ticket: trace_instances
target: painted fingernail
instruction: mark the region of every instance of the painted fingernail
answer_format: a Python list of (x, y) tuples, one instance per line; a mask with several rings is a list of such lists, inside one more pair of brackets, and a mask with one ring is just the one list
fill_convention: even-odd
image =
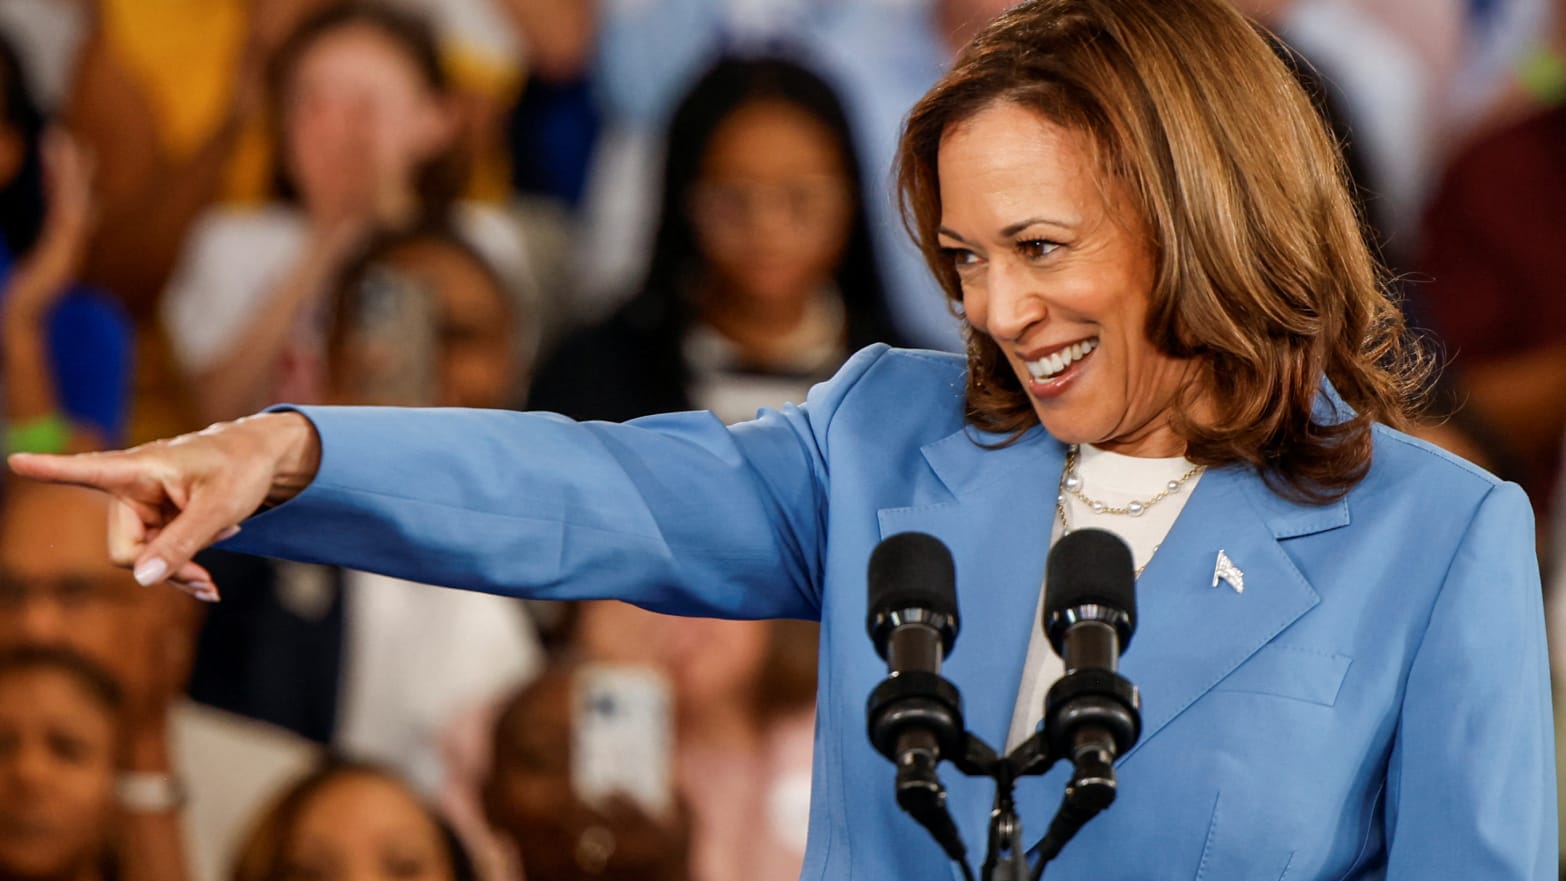
[(215, 541), (221, 542), (237, 535), (241, 530), (240, 525), (233, 525), (222, 531), (216, 536)]
[(220, 597), (215, 585), (208, 581), (197, 581), (182, 585), (176, 582), (175, 585), (194, 598), (203, 602), (214, 603), (219, 601)]
[(150, 585), (163, 581), (168, 572), (168, 564), (160, 558), (153, 557), (143, 562), (134, 569), (133, 576), (142, 586)]

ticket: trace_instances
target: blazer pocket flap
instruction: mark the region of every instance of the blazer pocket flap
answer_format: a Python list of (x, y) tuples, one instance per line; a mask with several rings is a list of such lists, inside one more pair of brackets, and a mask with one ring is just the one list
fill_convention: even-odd
[(1266, 694), (1333, 707), (1352, 659), (1347, 655), (1314, 649), (1283, 645), (1266, 646), (1248, 659), (1214, 687), (1214, 691)]

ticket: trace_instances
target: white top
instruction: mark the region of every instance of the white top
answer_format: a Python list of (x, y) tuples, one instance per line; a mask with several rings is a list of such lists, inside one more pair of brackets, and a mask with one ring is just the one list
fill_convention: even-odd
[[(1081, 493), (1112, 507), (1123, 507), (1130, 501), (1148, 501), (1172, 481), (1177, 481), (1194, 466), (1184, 458), (1139, 458), (1114, 453), (1083, 445), (1076, 471), (1082, 480)], [(1091, 527), (1110, 531), (1126, 541), (1132, 551), (1134, 564), (1138, 571), (1148, 563), (1174, 523), (1199, 479), (1199, 474), (1140, 515), (1094, 513), (1086, 504), (1069, 493), (1065, 495), (1066, 512), (1072, 530)], [(1040, 626), (1033, 628), (1005, 750), (1009, 752), (1033, 733), (1042, 719), (1044, 699), (1052, 685), (1064, 673), (1062, 661), (1054, 652)], [(1052, 527), (1051, 544), (1061, 536), (1061, 522), (1057, 515)], [(1041, 621), (1044, 592), (1041, 586), (1034, 622)]]
[(181, 829), (192, 881), (222, 881), (229, 877), (237, 851), (258, 815), (283, 789), (315, 767), (323, 756), (318, 746), (290, 731), (181, 698), (173, 703), (169, 716), (173, 768), (187, 788), (188, 801), (181, 813)]
[[(244, 331), (268, 304), (282, 279), (304, 255), (310, 230), (307, 218), (298, 208), (276, 203), (258, 208), (218, 208), (205, 213), (194, 225), (162, 301), (162, 320), (178, 363), (190, 375), (211, 367), (228, 351), (239, 345)], [(464, 202), (456, 207), (456, 225), (461, 235), (514, 292), (532, 293), (533, 283), (519, 227), (498, 208)]]
[(520, 601), (509, 597), (416, 584), (369, 572), (345, 572), (346, 632), (340, 715), (334, 745), (345, 754), (394, 768), (426, 796), (436, 794), (448, 771), (443, 762), (441, 742), (449, 724), (465, 712), (508, 695), (542, 669), (544, 655)]

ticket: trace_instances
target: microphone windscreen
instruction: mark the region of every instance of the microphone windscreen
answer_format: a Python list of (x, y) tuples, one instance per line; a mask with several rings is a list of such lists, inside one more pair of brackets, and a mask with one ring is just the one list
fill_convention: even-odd
[(925, 609), (957, 619), (957, 606), (954, 563), (947, 547), (932, 535), (916, 532), (906, 532), (893, 535), (880, 542), (873, 551), (868, 564), (868, 611), (872, 620), (878, 615), (913, 608)]
[(1046, 623), (1067, 610), (1089, 604), (1109, 607), (1123, 611), (1129, 620), (1127, 636), (1134, 631), (1136, 623), (1135, 574), (1131, 549), (1123, 540), (1108, 531), (1096, 529), (1079, 529), (1061, 537), (1050, 551), (1047, 562), (1044, 619)]

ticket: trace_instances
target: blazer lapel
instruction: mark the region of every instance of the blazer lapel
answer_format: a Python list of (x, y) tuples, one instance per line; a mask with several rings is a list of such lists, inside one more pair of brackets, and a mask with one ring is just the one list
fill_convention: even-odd
[[(1318, 507), (1293, 504), (1275, 495), (1248, 467), (1234, 466), (1208, 470), (1138, 583), (1138, 629), (1122, 658), (1121, 672), (1140, 687), (1143, 702), (1141, 739), (1125, 760), (1239, 665), (1320, 601), (1319, 597), (1280, 545), (1280, 540), (1346, 524), (1349, 516), (1344, 503)], [(1212, 585), (1220, 551), (1243, 573), (1243, 593), (1226, 581)]]
[[(1234, 466), (1206, 471), (1138, 583), (1138, 629), (1122, 658), (1120, 671), (1141, 690), (1143, 735), (1121, 763), (1133, 761), (1139, 749), (1232, 671), (1320, 601), (1279, 542), (1348, 524), (1346, 503), (1305, 507), (1279, 498), (1247, 467)], [(967, 728), (993, 747), (1002, 749), (1012, 717), (1028, 642), (1040, 625), (1036, 617), (1065, 447), (1036, 427), (1015, 444), (993, 450), (980, 447), (1000, 438), (964, 430), (924, 447), (924, 457), (951, 496), (935, 492), (909, 506), (879, 510), (881, 537), (905, 531), (924, 531), (946, 542), (956, 561), (962, 631), (942, 672), (962, 690)], [(983, 781), (962, 781), (954, 770), (945, 771), (952, 811), (970, 847), (981, 853), (993, 786)], [(1060, 785), (1019, 785), (1018, 806), (1030, 839), (1037, 839), (1060, 801)], [(1243, 594), (1226, 582), (1211, 585), (1220, 550), (1244, 573)], [(1063, 784), (1066, 769), (1057, 766), (1048, 781)]]
[[(1049, 543), (1064, 448), (1037, 427), (1013, 445), (986, 450), (977, 444), (993, 444), (1001, 437), (964, 430), (924, 447), (924, 457), (951, 495), (936, 492), (910, 506), (879, 510), (881, 537), (908, 531), (926, 532), (942, 540), (952, 551), (956, 567), (961, 628), (950, 659), (943, 666), (943, 674), (962, 690), (966, 727), (997, 750), (1003, 748), (1013, 711), (1029, 639), (1039, 624), (1035, 617)], [(966, 781), (952, 768), (942, 772), (950, 793), (951, 810), (971, 848), (983, 849), (985, 823), (993, 800), (993, 786), (983, 781)]]
[(924, 531), (942, 540), (952, 551), (956, 564), (961, 632), (943, 672), (964, 691), (965, 720), (972, 732), (999, 748), (1009, 725), (1029, 636), (1038, 625), (1034, 618), (1049, 544), (1056, 489), (1064, 456), (1063, 447), (1037, 428), (1010, 446), (986, 450), (975, 443), (992, 444), (997, 437), (963, 431), (924, 447), (925, 458), (953, 496), (949, 499), (911, 507), (882, 509), (879, 514), (882, 537), (905, 531)]

